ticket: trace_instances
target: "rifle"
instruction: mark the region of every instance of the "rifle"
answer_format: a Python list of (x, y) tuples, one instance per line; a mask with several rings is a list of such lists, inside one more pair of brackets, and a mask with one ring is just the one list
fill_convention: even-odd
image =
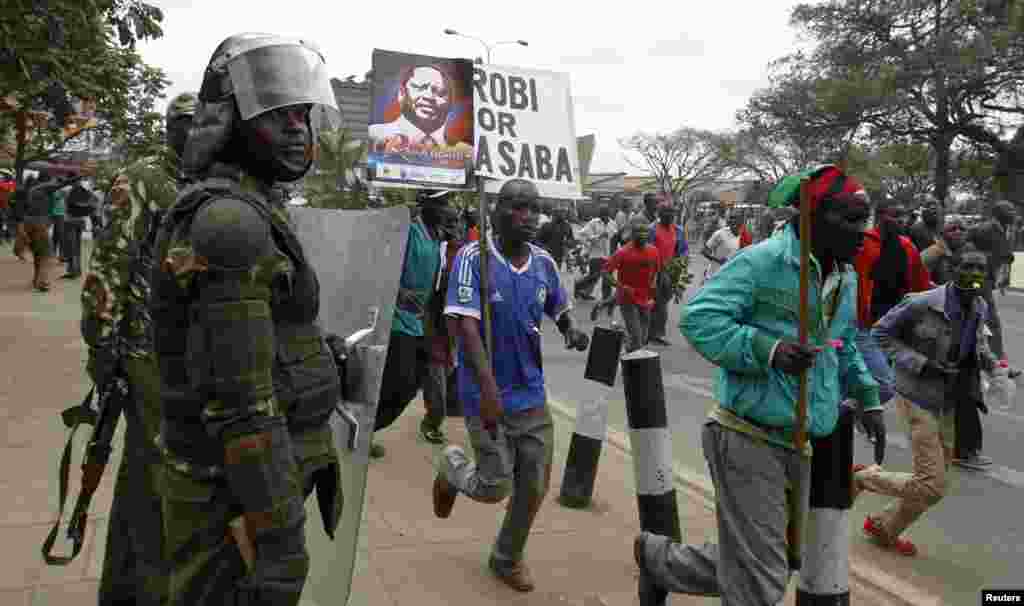
[[(107, 464), (112, 450), (111, 443), (122, 411), (130, 396), (130, 386), (121, 363), (101, 386), (94, 385), (80, 404), (64, 410), (61, 414), (63, 421), (71, 430), (59, 464), (59, 505), (57, 518), (42, 547), (43, 560), (49, 565), (68, 565), (80, 553), (84, 540), (88, 513), (91, 502)], [(82, 478), (81, 487), (68, 523), (67, 538), (73, 542), (70, 556), (56, 556), (51, 553), (59, 531), (68, 494), (68, 481), (71, 451), (77, 429), (86, 423), (94, 426), (82, 463)], [(93, 394), (97, 394), (95, 408), (93, 404)]]

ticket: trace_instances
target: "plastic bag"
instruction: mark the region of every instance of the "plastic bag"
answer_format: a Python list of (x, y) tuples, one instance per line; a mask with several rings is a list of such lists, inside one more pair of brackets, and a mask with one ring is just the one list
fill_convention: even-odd
[(1006, 411), (1011, 410), (1015, 407), (1016, 389), (1016, 382), (1009, 377), (1009, 367), (1007, 361), (1003, 360), (998, 362), (991, 374), (982, 373), (982, 386), (985, 405), (991, 410), (999, 410)]

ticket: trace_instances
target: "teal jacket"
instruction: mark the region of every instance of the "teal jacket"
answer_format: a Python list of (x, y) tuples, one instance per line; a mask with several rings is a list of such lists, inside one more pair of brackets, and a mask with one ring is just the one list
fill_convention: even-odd
[[(720, 405), (733, 413), (762, 425), (783, 429), (788, 437), (795, 426), (799, 379), (772, 368), (771, 357), (778, 341), (799, 342), (799, 241), (792, 226), (787, 226), (782, 232), (736, 254), (684, 307), (680, 323), (681, 332), (701, 355), (719, 368), (714, 392)], [(845, 264), (831, 273), (823, 285), (818, 261), (813, 256), (809, 291), (810, 313), (809, 342), (822, 348), (810, 370), (807, 427), (810, 437), (826, 437), (835, 429), (840, 401), (847, 397), (857, 400), (865, 411), (879, 407), (878, 384), (870, 374), (855, 344), (857, 329), (857, 277), (851, 266)], [(830, 320), (825, 317), (835, 304)]]

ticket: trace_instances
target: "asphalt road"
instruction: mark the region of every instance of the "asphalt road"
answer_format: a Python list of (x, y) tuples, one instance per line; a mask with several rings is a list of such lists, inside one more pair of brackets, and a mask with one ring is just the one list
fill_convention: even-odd
[[(986, 453), (995, 459), (994, 467), (985, 473), (954, 469), (951, 493), (908, 532), (921, 551), (912, 564), (913, 579), (942, 594), (946, 604), (977, 603), (979, 587), (1023, 586), (1021, 573), (1024, 569), (1024, 509), (1024, 452), (1015, 442), (1024, 425), (1024, 389), (1018, 391), (1016, 406), (1008, 411), (995, 411), (982, 418)], [(669, 325), (671, 347), (651, 347), (661, 354), (668, 411), (673, 434), (673, 452), (678, 464), (707, 474), (700, 445), (701, 425), (711, 404), (714, 368), (694, 351), (674, 327), (679, 317), (679, 305), (671, 305)], [(621, 379), (613, 389), (583, 378), (586, 355), (566, 350), (554, 326), (545, 325), (545, 367), (550, 397), (571, 406), (607, 395), (610, 403), (609, 425), (623, 431), (627, 425)], [(1024, 367), (1024, 295), (1010, 293), (998, 299), (1010, 363)], [(887, 416), (889, 435), (886, 468), (910, 471), (911, 461), (905, 426), (892, 411)], [(856, 533), (867, 514), (884, 506), (885, 500), (867, 493), (860, 498), (851, 517), (851, 529)], [(588, 333), (593, 325), (589, 318), (593, 303), (577, 302), (574, 317)], [(856, 461), (870, 464), (872, 457), (871, 444), (858, 436)], [(692, 258), (693, 272), (698, 277), (703, 269), (702, 261)], [(571, 292), (572, 277), (565, 274), (567, 289)]]

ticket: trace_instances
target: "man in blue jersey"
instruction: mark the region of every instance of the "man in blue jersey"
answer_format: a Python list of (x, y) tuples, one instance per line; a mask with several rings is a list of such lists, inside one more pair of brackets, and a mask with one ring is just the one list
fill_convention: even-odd
[(459, 491), (477, 502), (498, 503), (513, 494), (488, 564), (499, 580), (520, 591), (529, 592), (535, 587), (523, 560), (526, 539), (549, 485), (553, 446), (553, 425), (547, 406), (541, 355), (541, 324), (544, 313), (554, 319), (569, 348), (585, 351), (590, 343), (587, 335), (575, 328), (568, 312), (572, 306), (561, 284), (555, 260), (543, 249), (530, 243), (537, 230), (538, 188), (527, 180), (513, 179), (501, 187), (494, 219), (494, 235), (488, 242), (488, 284), (492, 331), (491, 356), (485, 350), (481, 333), (480, 243), (467, 244), (456, 257), (449, 283), (445, 313), (450, 319), (460, 343), (457, 390), (477, 461), (470, 460), (460, 446), (447, 447), (433, 489), (434, 512), (440, 518), (448, 518)]

